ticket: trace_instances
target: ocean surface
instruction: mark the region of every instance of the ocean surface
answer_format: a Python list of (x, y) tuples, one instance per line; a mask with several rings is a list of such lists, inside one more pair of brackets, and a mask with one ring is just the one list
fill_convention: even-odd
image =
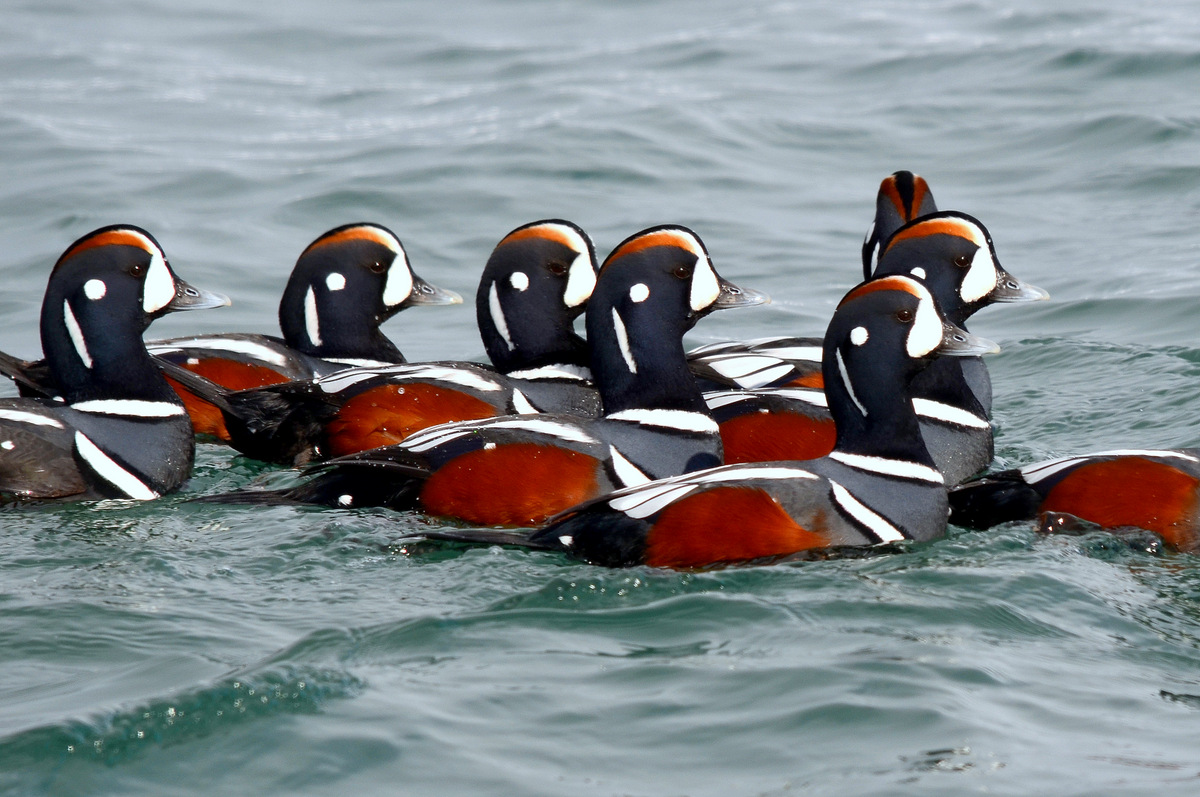
[[(658, 223), (684, 223), (699, 232), (724, 276), (773, 295), (772, 305), (717, 314), (696, 326), (690, 344), (783, 333), (820, 334), (838, 298), (861, 277), (859, 253), (881, 178), (901, 168), (924, 175), (941, 207), (969, 212), (988, 225), (1005, 268), (1052, 293), (1049, 303), (988, 308), (970, 326), (1004, 347), (992, 360), (998, 467), (1104, 448), (1200, 445), (1200, 284), (1200, 14), (1192, 2), (918, 0), (667, 2), (527, 0), (508, 2), (13, 0), (0, 17), (0, 350), (38, 356), (37, 315), (50, 265), (73, 239), (101, 225), (130, 222), (153, 232), (184, 279), (234, 297), (232, 308), (163, 318), (150, 337), (219, 331), (275, 331), (278, 296), (298, 253), (321, 232), (349, 221), (379, 221), (401, 237), (418, 274), (470, 297), (493, 245), (516, 225), (561, 216), (589, 230), (602, 256), (627, 235)], [(149, 504), (114, 502), (0, 511), (0, 795), (963, 795), (1194, 795), (1200, 793), (1200, 557), (1165, 552), (1150, 536), (1041, 536), (1019, 524), (853, 558), (688, 573), (593, 568), (548, 553), (404, 541), (437, 521), (406, 513), (193, 505), (185, 500), (271, 478), (271, 468), (205, 443), (184, 493)], [(385, 328), (412, 360), (482, 358), (471, 305), (409, 310)]]

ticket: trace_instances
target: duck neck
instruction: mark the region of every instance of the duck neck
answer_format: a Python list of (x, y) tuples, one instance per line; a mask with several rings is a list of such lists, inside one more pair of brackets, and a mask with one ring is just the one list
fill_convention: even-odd
[(682, 338), (692, 322), (668, 318), (650, 303), (602, 303), (593, 298), (587, 317), (587, 334), (595, 377), (600, 394), (603, 413), (607, 415), (631, 409), (667, 409), (709, 413), (694, 376), (688, 368)]
[(826, 344), (823, 360), (823, 370), (826, 394), (837, 432), (835, 450), (841, 453), (907, 461), (931, 466), (935, 465), (925, 445), (911, 398), (910, 387), (915, 371), (897, 364), (868, 362), (861, 351)]
[(280, 326), (286, 343), (291, 347), (310, 356), (328, 359), (358, 359), (397, 363), (405, 363), (405, 358), (396, 345), (381, 332), (380, 326), (386, 317), (382, 312), (368, 313), (354, 301), (350, 291), (331, 292), (323, 286), (289, 287), (282, 298), (279, 313)]

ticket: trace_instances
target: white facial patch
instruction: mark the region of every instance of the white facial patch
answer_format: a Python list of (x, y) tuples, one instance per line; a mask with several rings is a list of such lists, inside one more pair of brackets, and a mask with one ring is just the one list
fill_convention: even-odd
[(493, 323), (510, 351), (515, 350), (515, 344), (511, 338), (501, 303), (498, 294), (496, 283), (494, 281), (489, 288), (489, 310)]
[(596, 281), (596, 274), (590, 254), (592, 250), (590, 241), (576, 229), (567, 225), (548, 225), (566, 238), (570, 249), (578, 253), (569, 267), (567, 283), (563, 297), (564, 305), (569, 308), (577, 307), (587, 301), (594, 289)]
[(148, 269), (143, 288), (143, 309), (148, 314), (153, 314), (163, 309), (174, 299), (176, 292), (176, 284), (161, 252), (147, 240), (147, 250), (152, 252), (151, 261)]
[(107, 287), (105, 283), (98, 279), (90, 279), (84, 284), (83, 288), (85, 296), (90, 300), (95, 301), (101, 299), (106, 295)]
[(701, 251), (697, 253), (697, 259), (693, 274), (690, 295), (690, 306), (692, 310), (698, 312), (712, 305), (718, 298), (720, 289), (716, 275), (706, 254)]
[(637, 364), (632, 354), (626, 329), (622, 319), (616, 309), (612, 308), (612, 314), (615, 332), (620, 351), (631, 373), (637, 374)]
[(636, 303), (640, 303), (646, 300), (649, 296), (650, 292), (648, 286), (643, 283), (637, 283), (630, 288), (630, 300)]
[(395, 250), (396, 254), (392, 264), (388, 271), (382, 298), (386, 307), (395, 307), (410, 298), (413, 288), (413, 275), (405, 253), (399, 246), (398, 241)]
[(527, 274), (518, 271), (513, 273), (510, 277), (510, 285), (516, 290), (523, 293), (529, 286), (529, 278)]
[(854, 328), (850, 334), (850, 340), (853, 345), (858, 346), (864, 345), (869, 339), (869, 331), (864, 327), (860, 326)]
[(922, 280), (926, 279), (927, 274), (924, 268), (920, 267), (915, 267), (909, 272), (915, 277)]
[(346, 279), (344, 275), (340, 273), (335, 272), (330, 274), (326, 277), (326, 287), (332, 292), (342, 291), (346, 285)]
[(914, 283), (920, 287), (922, 294), (916, 312), (913, 324), (909, 332), (906, 343), (906, 350), (910, 357), (917, 358), (927, 356), (941, 344), (943, 336), (942, 322), (934, 304), (932, 297), (924, 287)]
[(64, 322), (73, 345), (80, 359), (86, 368), (92, 368), (93, 362), (87, 347), (82, 330), (71, 309), (69, 302), (64, 299), (63, 308)]
[(988, 295), (996, 286), (998, 278), (998, 271), (994, 260), (991, 255), (990, 247), (984, 242), (976, 251), (966, 275), (960, 287), (960, 295), (964, 302), (970, 303), (978, 301)]
[(315, 294), (311, 286), (307, 290), (304, 303), (305, 317), (305, 330), (313, 346), (320, 346), (322, 342), (320, 334), (320, 327)]

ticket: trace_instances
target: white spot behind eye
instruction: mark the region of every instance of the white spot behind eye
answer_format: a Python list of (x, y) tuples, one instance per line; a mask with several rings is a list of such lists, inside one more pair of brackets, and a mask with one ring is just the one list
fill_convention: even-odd
[(518, 291), (523, 292), (529, 287), (529, 279), (526, 273), (517, 271), (510, 276), (510, 285)]
[(927, 275), (925, 269), (921, 267), (914, 267), (910, 272), (913, 276), (919, 279), (925, 279)]
[(329, 274), (326, 278), (326, 285), (329, 290), (335, 292), (344, 289), (346, 284), (346, 279), (344, 275), (340, 273), (335, 272)]
[(0, 448), (3, 448), (5, 450), (12, 450), (15, 448), (15, 444), (10, 440), (6, 440), (0, 443)]
[(107, 288), (105, 283), (98, 279), (90, 279), (84, 284), (83, 289), (87, 298), (94, 301), (103, 298), (106, 293)]
[(860, 326), (853, 329), (850, 334), (850, 340), (853, 345), (857, 346), (861, 346), (867, 342), (869, 338), (869, 331), (864, 327)]
[(643, 283), (637, 283), (630, 288), (630, 297), (633, 302), (637, 303), (641, 303), (648, 297), (650, 292), (648, 286)]

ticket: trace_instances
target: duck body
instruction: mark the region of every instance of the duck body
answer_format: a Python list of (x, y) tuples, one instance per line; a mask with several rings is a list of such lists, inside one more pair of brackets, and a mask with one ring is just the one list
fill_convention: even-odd
[(1051, 532), (1093, 528), (1105, 529), (1136, 528), (1155, 532), (1176, 550), (1191, 552), (1200, 550), (1200, 448), (1169, 450), (1116, 450), (1054, 459), (988, 475), (957, 487), (951, 493), (951, 522), (960, 526), (981, 529), (1012, 521), (1036, 521), (1041, 531)]

